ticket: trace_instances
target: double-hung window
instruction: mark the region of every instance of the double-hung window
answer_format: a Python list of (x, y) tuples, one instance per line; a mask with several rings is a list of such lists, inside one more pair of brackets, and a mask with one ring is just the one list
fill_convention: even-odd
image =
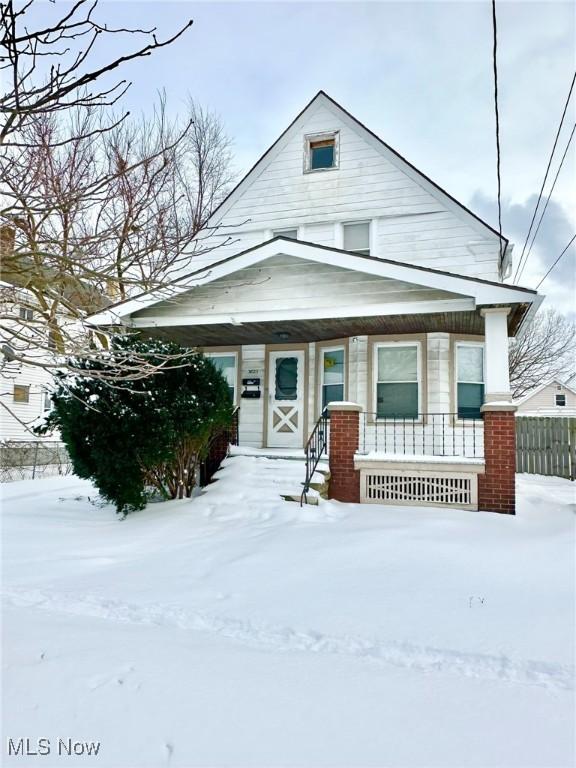
[(227, 383), (232, 404), (237, 404), (237, 355), (234, 351), (229, 353), (205, 353), (205, 356), (210, 359), (215, 366), (223, 375)]
[(482, 343), (460, 343), (456, 345), (457, 405), (457, 414), (459, 419), (481, 419), (481, 407), (484, 401), (484, 348)]
[(337, 348), (325, 348), (321, 350), (321, 401), (323, 410), (330, 402), (344, 401), (345, 375), (345, 354), (343, 346)]
[(559, 407), (565, 407), (566, 405), (566, 398), (565, 394), (556, 394), (555, 397), (555, 405)]
[(370, 222), (354, 222), (343, 224), (343, 246), (344, 250), (364, 255), (370, 255)]
[(418, 342), (411, 343), (388, 343), (375, 345), (375, 375), (376, 413), (378, 418), (418, 418), (420, 397), (420, 347)]

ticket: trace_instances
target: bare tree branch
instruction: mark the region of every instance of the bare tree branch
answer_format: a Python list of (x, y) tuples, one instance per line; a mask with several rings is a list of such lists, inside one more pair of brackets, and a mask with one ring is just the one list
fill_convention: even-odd
[(511, 386), (514, 397), (519, 398), (541, 384), (563, 375), (574, 368), (576, 348), (576, 327), (574, 323), (553, 309), (548, 309), (537, 314), (532, 323), (513, 340), (510, 345), (509, 361)]

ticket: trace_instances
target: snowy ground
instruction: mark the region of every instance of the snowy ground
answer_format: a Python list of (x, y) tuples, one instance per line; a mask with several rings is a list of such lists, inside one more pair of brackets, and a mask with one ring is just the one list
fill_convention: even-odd
[[(574, 486), (560, 478), (519, 477), (519, 515), (513, 517), (458, 511), (346, 505), (329, 502), (306, 508), (279, 500), (279, 493), (294, 493), (302, 479), (301, 462), (238, 455), (229, 460), (207, 492), (192, 501), (157, 504), (120, 522), (110, 507), (101, 505), (91, 484), (72, 477), (16, 482), (3, 487), (3, 765), (94, 765), (116, 768), (159, 766), (307, 766), (420, 766), (569, 767), (574, 760)], [(51, 739), (50, 756), (6, 757), (6, 739)], [(102, 742), (97, 756), (57, 756), (58, 739)]]

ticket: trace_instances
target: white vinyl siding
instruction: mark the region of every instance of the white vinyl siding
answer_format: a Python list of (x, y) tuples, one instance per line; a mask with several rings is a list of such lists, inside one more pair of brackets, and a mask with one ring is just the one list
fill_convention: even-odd
[(423, 302), (461, 298), (455, 294), (387, 278), (382, 278), (337, 267), (287, 256), (278, 256), (201, 286), (197, 287), (175, 299), (159, 303), (134, 314), (135, 318), (168, 316), (176, 318), (186, 315), (224, 314), (228, 316), (243, 312), (255, 313), (261, 311), (287, 309), (301, 309), (307, 306), (326, 309), (326, 317), (330, 317), (333, 309), (345, 306), (358, 306), (360, 315), (372, 305), (395, 304), (402, 302)]
[(240, 413), (239, 426), (240, 444), (251, 447), (263, 447), (263, 426), (265, 390), (266, 386), (265, 379), (265, 345), (261, 345), (243, 345), (241, 352), (241, 378), (260, 378), (262, 394), (260, 398), (240, 398)]
[[(440, 200), (401, 167), (393, 156), (381, 151), (345, 115), (324, 103), (303, 115), (274, 150), (248, 185), (224, 208), (218, 220), (224, 225), (220, 232), (203, 240), (204, 247), (231, 237), (231, 242), (214, 251), (199, 255), (186, 267), (200, 267), (236, 253), (266, 239), (273, 230), (301, 227), (300, 239), (329, 245), (334, 235), (327, 227), (348, 220), (363, 219), (372, 221), (371, 255), (498, 281), (498, 239), (463, 211)], [(339, 165), (337, 173), (323, 172), (302, 174), (303, 136), (339, 131)], [(326, 234), (319, 239), (312, 237), (312, 227), (322, 226)]]
[[(518, 415), (528, 414), (541, 415), (576, 415), (576, 393), (567, 387), (556, 382), (551, 382), (535, 392), (518, 405)], [(564, 396), (566, 405), (558, 405), (556, 401), (556, 396)]]

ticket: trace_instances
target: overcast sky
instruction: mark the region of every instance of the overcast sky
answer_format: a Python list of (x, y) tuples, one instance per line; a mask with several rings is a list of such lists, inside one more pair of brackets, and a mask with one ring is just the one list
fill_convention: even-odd
[[(493, 225), (497, 223), (495, 203), (496, 188), (491, 15), (490, 2), (234, 2), (123, 2), (112, 0), (101, 2), (97, 19), (116, 26), (157, 26), (164, 36), (191, 17), (195, 25), (178, 42), (123, 72), (134, 81), (125, 101), (132, 110), (149, 109), (159, 89), (166, 89), (171, 110), (178, 111), (189, 92), (197, 101), (217, 111), (233, 141), (237, 172), (246, 171), (319, 89), (323, 89), (435, 181)], [(498, 2), (499, 60), (503, 200), (503, 231), (515, 244), (516, 259), (521, 252), (575, 66), (575, 3), (553, 2)], [(576, 231), (575, 157), (574, 138), (521, 282), (533, 288)], [(550, 297), (547, 302), (567, 312), (575, 312), (575, 246), (540, 289)], [(576, 92), (566, 119), (552, 178), (576, 117)], [(132, 41), (115, 38), (113, 54), (133, 45)], [(36, 13), (49, 14), (54, 6), (45, 4)]]

